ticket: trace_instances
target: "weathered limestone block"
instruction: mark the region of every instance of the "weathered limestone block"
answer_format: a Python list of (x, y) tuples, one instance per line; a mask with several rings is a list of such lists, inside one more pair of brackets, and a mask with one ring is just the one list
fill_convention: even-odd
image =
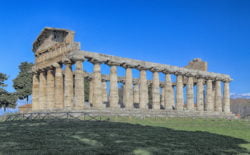
[(39, 86), (39, 109), (43, 110), (47, 108), (47, 104), (46, 89), (46, 74), (44, 72), (40, 72), (39, 77), (40, 81)]
[(64, 93), (64, 105), (66, 110), (71, 110), (73, 107), (73, 74), (70, 62), (66, 62), (65, 74), (64, 83), (65, 88)]
[(93, 76), (94, 74), (93, 79), (93, 95), (92, 104), (93, 108), (102, 109), (104, 108), (104, 105), (102, 101), (102, 85), (101, 74), (100, 70), (101, 72), (100, 62), (94, 62), (94, 71)]
[(221, 82), (220, 81), (216, 81), (215, 86), (215, 105), (216, 109), (214, 110), (217, 111), (222, 112), (222, 102), (221, 87)]
[(60, 66), (57, 62), (55, 65), (54, 63), (55, 71), (55, 109), (63, 109), (64, 107), (64, 96), (63, 81), (63, 75), (61, 65)]
[(213, 111), (214, 110), (213, 97), (212, 82), (212, 80), (210, 79), (208, 79), (206, 85), (207, 83), (206, 90), (207, 88), (206, 93), (206, 107), (207, 109), (205, 110), (209, 111)]
[(33, 111), (38, 110), (39, 110), (40, 106), (39, 108), (39, 77), (37, 76), (40, 76), (36, 73), (33, 74), (33, 78), (32, 93), (32, 109)]
[(139, 104), (140, 100), (139, 86), (136, 82), (134, 85), (133, 94), (133, 103)]
[(102, 90), (103, 88), (102, 92), (103, 98), (103, 103), (107, 103), (108, 101), (107, 88), (107, 82), (106, 81), (102, 81)]
[(140, 70), (140, 84), (139, 89), (140, 95), (139, 93), (140, 103), (139, 101), (140, 105), (140, 109), (148, 109), (148, 88), (146, 76), (146, 71), (144, 70)]
[(123, 96), (125, 108), (131, 109), (132, 107), (133, 109), (133, 84), (132, 69), (128, 67), (127, 66), (126, 71), (125, 83), (124, 90), (124, 96)]
[(110, 94), (109, 99), (110, 107), (112, 108), (116, 108), (120, 107), (118, 103), (119, 103), (118, 87), (117, 74), (117, 70), (116, 66), (111, 66), (110, 71)]
[(152, 109), (160, 109), (160, 85), (159, 76), (158, 72), (154, 71), (156, 72), (153, 72), (153, 76), (152, 91)]
[(203, 79), (199, 78), (198, 80), (197, 87), (197, 97), (196, 95), (197, 99), (197, 104), (196, 102), (197, 106), (197, 111), (204, 111), (204, 96), (203, 92), (204, 90)]
[(47, 94), (46, 92), (47, 96), (47, 109), (50, 110), (54, 109), (55, 97), (55, 81), (54, 72), (52, 68), (51, 68), (47, 70), (47, 90), (46, 88)]
[(181, 75), (177, 75), (177, 79), (176, 92), (176, 109), (181, 111), (182, 109), (183, 111), (184, 106), (183, 91), (183, 76)]
[(75, 96), (74, 99), (75, 103), (74, 108), (77, 109), (83, 109), (84, 107), (84, 98), (85, 100), (84, 91), (84, 79), (83, 72), (82, 61), (84, 60), (79, 60), (75, 62), (77, 63), (76, 64), (75, 77), (74, 76), (75, 82), (74, 92)]
[(166, 74), (165, 77), (165, 109), (167, 110), (171, 110), (173, 105), (174, 105), (174, 91), (172, 85), (171, 76), (170, 74)]
[(187, 109), (190, 110), (194, 110), (194, 97), (193, 82), (193, 77), (188, 77), (187, 92)]
[(230, 92), (229, 83), (227, 80), (224, 84), (224, 99), (223, 100), (224, 104), (223, 102), (224, 109), (223, 109), (225, 113), (230, 113)]

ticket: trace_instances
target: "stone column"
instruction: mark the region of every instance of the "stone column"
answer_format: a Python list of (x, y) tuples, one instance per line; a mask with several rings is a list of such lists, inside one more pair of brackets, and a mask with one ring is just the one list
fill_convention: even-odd
[(40, 73), (33, 73), (33, 78), (32, 93), (32, 111), (40, 110), (39, 109), (39, 79), (38, 74)]
[(197, 104), (196, 102), (197, 106), (197, 111), (204, 111), (204, 96), (203, 92), (204, 90), (203, 79), (199, 78), (198, 80), (197, 87), (197, 94), (196, 99), (197, 97)]
[(94, 106), (92, 105), (93, 103), (93, 79), (89, 78), (89, 102), (90, 106)]
[(139, 83), (140, 81), (139, 91), (140, 95), (139, 93), (140, 103), (139, 103), (140, 105), (140, 109), (148, 109), (148, 88), (146, 76), (146, 70), (144, 69), (140, 69), (140, 78)]
[(221, 86), (221, 82), (217, 80), (215, 84), (215, 107), (216, 107), (215, 111), (223, 112), (222, 111), (222, 101)]
[(68, 61), (65, 61), (66, 66), (65, 70), (64, 87), (65, 87), (64, 94), (64, 105), (66, 110), (71, 110), (73, 107), (73, 75), (71, 63), (68, 59)]
[(46, 73), (44, 72), (40, 72), (39, 77), (40, 80), (39, 85), (39, 109), (44, 110), (46, 110), (47, 106), (47, 102), (45, 101), (47, 101), (46, 96)]
[(63, 75), (61, 65), (57, 63), (56, 62), (53, 66), (55, 67), (55, 109), (63, 109), (64, 107), (64, 92), (63, 79)]
[(213, 97), (212, 92), (213, 94), (212, 89), (212, 80), (210, 79), (208, 79), (206, 84), (207, 84), (206, 88), (207, 86), (206, 95), (206, 101), (207, 107), (206, 105), (207, 109), (205, 110), (209, 111), (213, 111), (214, 109), (214, 107), (213, 100), (212, 95)]
[(162, 90), (161, 95), (161, 101), (160, 101), (162, 106), (165, 108), (166, 107), (165, 102), (165, 87), (164, 86), (160, 86)]
[(216, 93), (215, 89), (216, 85), (215, 87), (215, 82), (212, 82), (212, 94), (213, 106), (213, 110), (214, 112), (216, 108), (214, 107), (216, 106), (215, 101), (216, 103), (215, 99)]
[(170, 74), (166, 74), (165, 77), (165, 109), (168, 110), (172, 110), (172, 106), (174, 105), (174, 91), (172, 85), (171, 76)]
[(193, 77), (188, 77), (187, 90), (187, 109), (190, 110), (194, 110), (194, 97), (193, 82)]
[(49, 68), (47, 71), (47, 90), (46, 88), (47, 94), (47, 109), (50, 110), (54, 109), (55, 101), (55, 81), (54, 72), (53, 68)]
[(229, 81), (225, 81), (224, 86), (224, 96), (223, 101), (224, 103), (223, 104), (224, 108), (223, 109), (225, 113), (230, 113), (230, 94)]
[(103, 103), (105, 103), (105, 105), (108, 101), (107, 89), (107, 85), (105, 80), (103, 80), (102, 83), (102, 91)]
[(184, 105), (183, 92), (183, 76), (181, 75), (177, 75), (177, 79), (176, 90), (176, 109), (179, 110), (183, 110), (184, 106), (183, 108)]
[(117, 69), (116, 66), (112, 65), (110, 68), (110, 94), (109, 99), (110, 107), (112, 108), (116, 108), (120, 107), (118, 103), (119, 103), (118, 87), (117, 73)]
[(160, 86), (159, 75), (157, 71), (153, 71), (153, 75), (152, 88), (152, 109), (160, 109)]
[(102, 88), (101, 69), (101, 65), (100, 67), (101, 62), (97, 61), (92, 62), (94, 63), (94, 67), (93, 80), (93, 95), (92, 104), (93, 108), (102, 109), (105, 107), (105, 106), (102, 101)]
[(134, 85), (133, 94), (133, 103), (139, 104), (140, 102), (139, 88), (138, 82), (137, 84), (135, 81)]
[(84, 79), (83, 70), (83, 66), (82, 61), (83, 63), (84, 59), (77, 59), (79, 60), (75, 60), (76, 67), (74, 80), (75, 82), (74, 93), (75, 97), (74, 98), (74, 108), (78, 110), (83, 109), (84, 107), (84, 102), (85, 104), (84, 98), (85, 100), (84, 91)]
[(133, 108), (133, 84), (132, 69), (128, 66), (126, 66), (126, 74), (125, 81), (124, 90), (124, 94), (123, 99), (125, 107), (126, 108), (130, 109)]

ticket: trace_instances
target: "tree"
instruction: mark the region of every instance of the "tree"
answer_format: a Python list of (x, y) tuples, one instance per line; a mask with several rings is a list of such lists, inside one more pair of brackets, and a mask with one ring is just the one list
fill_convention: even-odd
[(0, 108), (4, 108), (4, 112), (8, 106), (9, 107), (14, 108), (16, 105), (17, 98), (16, 93), (11, 93), (4, 89), (7, 85), (4, 83), (8, 78), (6, 74), (0, 73)]
[(31, 71), (33, 64), (28, 62), (22, 62), (19, 66), (19, 70), (20, 70), (18, 75), (13, 81), (13, 87), (15, 88), (16, 92), (17, 95), (19, 99), (26, 99), (28, 104), (29, 97), (32, 93), (32, 73)]

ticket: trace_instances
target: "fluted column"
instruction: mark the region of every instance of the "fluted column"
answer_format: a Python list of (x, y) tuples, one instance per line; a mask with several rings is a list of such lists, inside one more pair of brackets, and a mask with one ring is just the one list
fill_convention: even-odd
[(90, 106), (94, 106), (92, 105), (93, 103), (93, 85), (94, 87), (93, 83), (93, 79), (90, 78), (89, 81), (89, 102)]
[(221, 86), (221, 82), (220, 81), (216, 81), (215, 86), (215, 109), (216, 107), (215, 111), (223, 112), (222, 111), (222, 101)]
[(212, 82), (212, 95), (213, 107), (213, 111), (215, 111), (216, 107), (215, 109), (216, 103), (215, 105), (216, 99), (215, 101), (216, 97), (215, 99), (216, 93), (215, 89), (216, 85), (215, 87), (215, 82)]
[(197, 94), (196, 99), (197, 97), (197, 104), (196, 102), (197, 106), (197, 111), (204, 111), (204, 93), (203, 95), (204, 88), (203, 83), (203, 79), (199, 78), (198, 80), (197, 87)]
[(157, 71), (154, 71), (153, 74), (152, 90), (152, 109), (160, 109), (160, 86), (159, 75)]
[(207, 85), (206, 88), (207, 89), (206, 92), (206, 107), (207, 109), (205, 110), (209, 111), (213, 111), (214, 107), (213, 101), (213, 97), (212, 92), (213, 94), (212, 85), (212, 80), (210, 79), (208, 79), (206, 85)]
[(75, 101), (74, 108), (77, 109), (83, 109), (84, 107), (84, 101), (85, 103), (84, 98), (85, 100), (84, 91), (84, 82), (83, 67), (82, 62), (85, 60), (81, 59), (83, 60), (76, 60), (75, 65), (76, 63), (75, 78), (74, 76), (75, 81), (74, 94), (75, 95), (74, 100)]
[(223, 104), (224, 108), (223, 109), (225, 113), (230, 113), (230, 92), (229, 81), (225, 81), (224, 86), (224, 96), (223, 101), (224, 103)]
[(165, 77), (165, 109), (167, 110), (171, 110), (173, 105), (174, 105), (174, 91), (172, 85), (171, 76), (170, 74), (166, 74)]
[(143, 69), (141, 69), (140, 72), (140, 81), (139, 79), (140, 83), (139, 89), (140, 95), (139, 94), (140, 98), (139, 96), (140, 99), (140, 108), (143, 109), (148, 109), (148, 88), (146, 76), (146, 71)]
[(139, 93), (140, 95), (139, 91), (139, 87), (138, 83), (134, 83), (133, 96), (133, 103), (139, 104), (140, 100), (140, 96)]
[(132, 69), (130, 67), (126, 66), (126, 72), (124, 91), (123, 101), (124, 101), (125, 108), (129, 108), (127, 109), (133, 108), (133, 84)]
[(54, 72), (53, 68), (51, 68), (47, 70), (47, 90), (46, 88), (47, 94), (47, 109), (50, 110), (54, 109), (55, 101), (55, 81)]
[(109, 99), (110, 107), (112, 108), (116, 108), (120, 107), (118, 103), (119, 103), (118, 87), (117, 72), (117, 67), (113, 65), (110, 68), (110, 94)]
[(102, 82), (102, 93), (103, 103), (107, 103), (108, 101), (107, 88), (107, 83), (104, 79)]
[(64, 105), (66, 110), (69, 110), (73, 108), (73, 75), (71, 63), (70, 61), (65, 61), (66, 66), (65, 71), (64, 86), (65, 86), (64, 95)]
[(164, 86), (160, 88), (162, 88), (161, 96), (160, 94), (161, 97), (159, 98), (161, 98), (160, 103), (165, 109), (165, 87)]
[(62, 69), (60, 64), (56, 63), (55, 65), (54, 63), (55, 71), (55, 109), (63, 109), (64, 107), (64, 91), (63, 80), (63, 76)]
[(46, 95), (46, 76), (45, 72), (40, 72), (39, 77), (40, 80), (39, 85), (39, 109), (44, 110), (47, 108), (47, 104), (46, 100), (47, 102)]
[(183, 96), (183, 76), (181, 75), (177, 75), (177, 79), (176, 92), (176, 109), (179, 110), (183, 110), (184, 101)]
[(40, 73), (33, 73), (33, 77), (32, 88), (32, 111), (40, 110), (39, 109), (39, 79), (38, 74)]
[(94, 108), (103, 109), (105, 107), (102, 101), (102, 88), (101, 73), (101, 69), (100, 62), (96, 61), (92, 63), (94, 63), (93, 83), (93, 98), (92, 105)]
[(194, 110), (194, 98), (193, 83), (193, 77), (188, 77), (187, 90), (187, 109), (190, 110)]

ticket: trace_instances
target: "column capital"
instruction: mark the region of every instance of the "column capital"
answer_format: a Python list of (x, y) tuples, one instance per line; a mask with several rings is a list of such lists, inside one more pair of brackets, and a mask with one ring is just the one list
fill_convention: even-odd
[(88, 60), (93, 64), (102, 64), (103, 62), (103, 61), (96, 59), (92, 58)]
[(144, 71), (148, 69), (149, 68), (144, 67), (146, 66), (137, 65), (135, 68), (141, 71), (143, 71), (144, 69)]
[(70, 53), (73, 53), (69, 55), (69, 58), (74, 62), (78, 61), (82, 61), (82, 63), (85, 59), (84, 54), (83, 56), (83, 51), (77, 50), (75, 50)]
[(231, 79), (225, 78), (227, 79), (223, 79), (222, 82), (227, 83), (229, 83), (233, 80)]
[(185, 75), (183, 76), (190, 77), (195, 77), (195, 74), (192, 72), (187, 72), (183, 74)]
[(134, 68), (136, 66), (134, 65), (125, 63), (121, 63), (123, 64), (119, 65), (125, 68)]
[(63, 59), (62, 57), (62, 63), (65, 64), (71, 64), (73, 62), (68, 58), (64, 57)]
[(114, 62), (107, 60), (109, 61), (107, 61), (104, 63), (110, 66), (120, 66), (120, 64), (116, 62)]
[(150, 67), (152, 68), (148, 69), (152, 72), (161, 72), (162, 70), (158, 68), (154, 67)]
[(53, 63), (52, 66), (56, 68), (61, 68), (61, 64), (57, 63)]

